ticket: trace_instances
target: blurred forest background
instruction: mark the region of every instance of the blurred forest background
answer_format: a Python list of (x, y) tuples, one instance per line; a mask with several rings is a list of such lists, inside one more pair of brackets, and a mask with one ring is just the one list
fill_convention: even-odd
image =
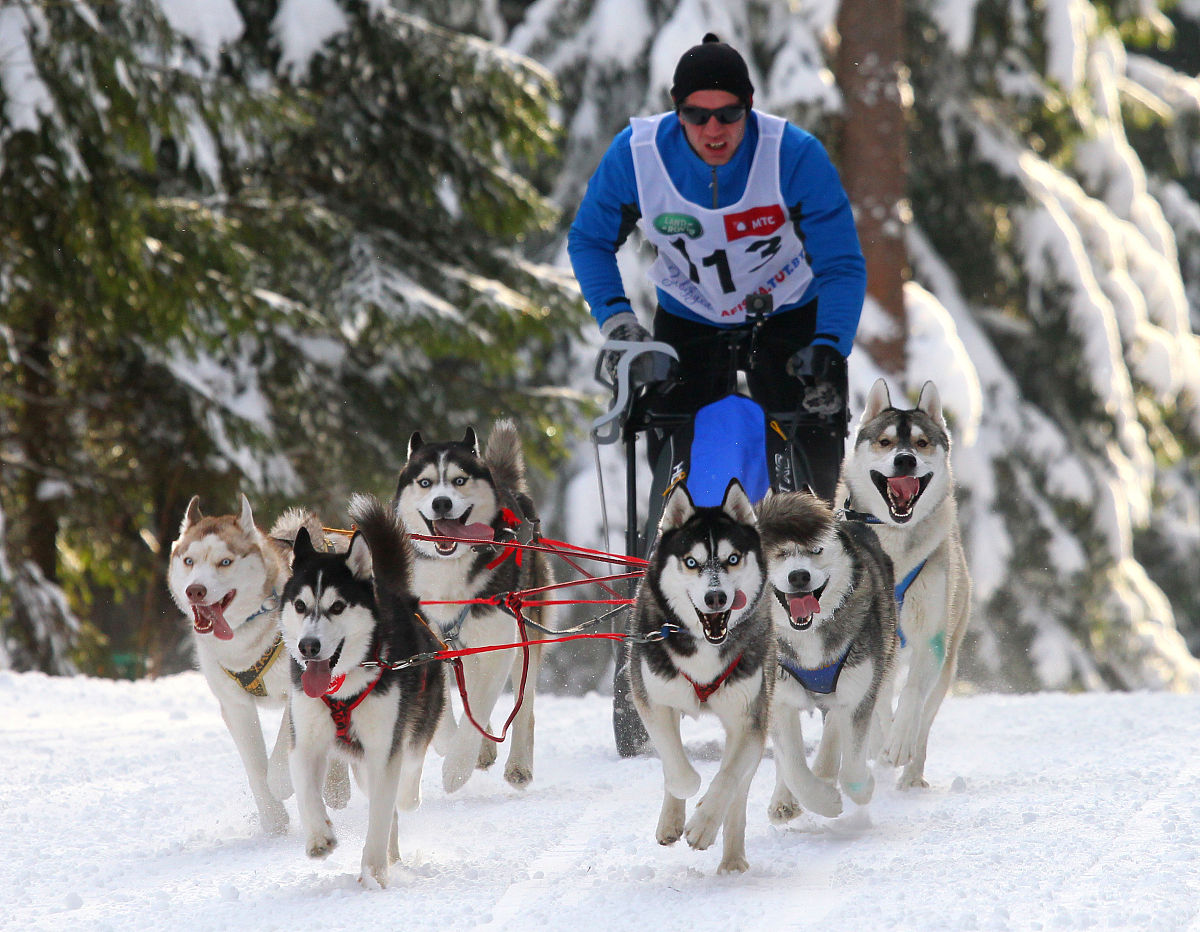
[[(509, 415), (521, 424), (548, 533), (584, 546), (602, 546), (588, 424), (605, 403), (590, 375), (598, 340), (565, 260), (564, 234), (597, 159), (630, 116), (665, 110), (675, 60), (710, 29), (742, 51), (751, 66), (756, 106), (807, 127), (826, 143), (855, 205), (871, 288), (851, 366), (853, 412), (875, 376), (888, 376), (895, 398), (934, 378), (950, 414), (976, 604), (960, 679), (978, 689), (1200, 689), (1200, 292), (1200, 0), (426, 0), (72, 0), (7, 0), (0, 8), (0, 667), (135, 678), (188, 667), (188, 628), (165, 592), (166, 557), (189, 498), (198, 493), (208, 514), (234, 511), (243, 490), (264, 527), (285, 507), (304, 503), (337, 524), (352, 490), (390, 494), (411, 430), (446, 439)], [(608, 651), (590, 646), (559, 651), (544, 673), (550, 689), (603, 688)], [(621, 257), (631, 294), (648, 315), (653, 298), (639, 276), (645, 250)], [(619, 463), (604, 451), (610, 517), (623, 511)]]

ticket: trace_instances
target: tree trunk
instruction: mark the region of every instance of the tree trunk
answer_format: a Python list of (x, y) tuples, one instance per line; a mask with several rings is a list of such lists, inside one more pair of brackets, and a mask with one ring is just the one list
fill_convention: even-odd
[(34, 562), (47, 582), (58, 583), (57, 544), (59, 513), (56, 497), (47, 497), (42, 483), (57, 474), (54, 444), (56, 418), (63, 416), (55, 403), (57, 393), (54, 380), (52, 344), (56, 314), (52, 306), (43, 304), (32, 320), (22, 361), (18, 369), (18, 387), (21, 395), (19, 412), (14, 421), (22, 456), (24, 472), (19, 483), (19, 517), (22, 558)]
[(893, 323), (890, 334), (872, 334), (861, 343), (877, 364), (887, 372), (898, 374), (904, 372), (907, 329), (903, 293), (908, 267), (904, 228), (909, 210), (906, 198), (907, 170), (907, 146), (902, 81), (906, 80), (903, 59), (903, 0), (841, 0), (837, 25), (841, 38), (836, 61), (836, 80), (845, 100), (839, 143), (839, 160), (844, 185), (853, 204), (868, 275), (868, 292)]

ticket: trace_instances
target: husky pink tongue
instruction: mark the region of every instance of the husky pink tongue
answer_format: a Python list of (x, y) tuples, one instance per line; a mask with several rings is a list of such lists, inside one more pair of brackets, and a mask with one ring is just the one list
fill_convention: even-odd
[(747, 603), (747, 598), (744, 592), (740, 590), (737, 590), (731, 605), (731, 610), (739, 610), (745, 607)]
[(903, 476), (888, 478), (887, 483), (890, 491), (900, 504), (906, 504), (916, 496), (920, 488), (920, 482), (916, 477)]
[(203, 633), (211, 631), (215, 637), (221, 640), (230, 640), (235, 635), (223, 616), (223, 607), (220, 602), (207, 605), (193, 603), (194, 621), (194, 626), (197, 631)]
[(330, 661), (327, 659), (318, 661), (308, 661), (301, 677), (302, 686), (306, 695), (313, 698), (318, 698), (325, 695), (329, 690), (332, 681)]
[(468, 525), (452, 520), (438, 520), (433, 523), (435, 533), (441, 536), (465, 540), (493, 541), (495, 533), (490, 525), (477, 522)]
[(788, 601), (789, 612), (793, 620), (799, 620), (808, 618), (820, 612), (820, 605), (818, 600), (811, 592), (800, 595), (790, 597)]

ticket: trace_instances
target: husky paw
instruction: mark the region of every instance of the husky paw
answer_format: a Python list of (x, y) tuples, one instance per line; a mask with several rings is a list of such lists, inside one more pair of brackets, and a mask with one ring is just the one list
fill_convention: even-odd
[(264, 832), (269, 835), (280, 835), (285, 833), (288, 827), (289, 821), (288, 813), (282, 803), (277, 800), (272, 799), (269, 803), (261, 808), (259, 814), (260, 824)]
[(799, 816), (803, 810), (789, 789), (781, 783), (776, 786), (768, 806), (768, 819), (775, 824), (783, 824)]
[(701, 784), (701, 778), (698, 772), (689, 765), (686, 770), (676, 773), (664, 774), (666, 791), (676, 798), (681, 800), (690, 798), (698, 792)]
[(505, 773), (505, 778), (508, 783), (518, 789), (524, 789), (532, 782), (533, 776), (531, 768), (522, 764), (509, 763), (506, 768)]
[(804, 806), (813, 812), (828, 818), (834, 818), (840, 815), (843, 810), (841, 796), (836, 786), (831, 783), (820, 781), (814, 781), (805, 794), (802, 801)]
[(338, 845), (330, 824), (326, 822), (324, 829), (310, 833), (306, 846), (306, 854), (311, 858), (318, 859), (327, 857)]
[(733, 873), (745, 873), (749, 868), (749, 864), (744, 854), (726, 855), (722, 860), (718, 868), (718, 874)]
[(685, 806), (682, 800), (676, 799), (665, 800), (661, 811), (655, 837), (659, 844), (665, 846), (671, 845), (678, 841), (684, 832), (685, 812)]
[(686, 840), (691, 847), (697, 850), (705, 850), (711, 846), (716, 839), (721, 823), (721, 818), (700, 806), (685, 827)]
[(472, 768), (454, 767), (453, 758), (447, 757), (443, 763), (443, 786), (446, 793), (452, 793), (462, 788), (471, 776)]
[[(497, 745), (493, 742), (489, 740), (484, 740), (481, 745), (476, 765), (477, 769), (486, 771), (494, 764), (497, 758)], [(490, 730), (490, 722), (487, 730)]]
[(387, 888), (389, 881), (388, 865), (370, 865), (363, 863), (358, 880), (360, 885), (369, 890), (381, 890)]
[(348, 804), (351, 794), (349, 771), (345, 761), (335, 757), (329, 764), (322, 795), (325, 803), (331, 808), (337, 810), (344, 809)]
[(912, 761), (915, 748), (918, 729), (918, 724), (907, 717), (897, 717), (894, 723), (892, 731), (881, 756), (883, 761), (892, 766), (906, 766)]
[(841, 784), (842, 788), (852, 801), (859, 805), (866, 805), (872, 798), (875, 786), (875, 778), (868, 772), (862, 780), (848, 780), (843, 777)]
[(897, 782), (897, 788), (902, 790), (913, 789), (929, 789), (929, 784), (924, 778), (921, 770), (909, 766), (905, 768)]

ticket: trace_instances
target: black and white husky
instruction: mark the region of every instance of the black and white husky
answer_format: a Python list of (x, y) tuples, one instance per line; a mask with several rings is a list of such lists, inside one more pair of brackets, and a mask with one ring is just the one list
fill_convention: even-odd
[[(439, 637), (455, 650), (516, 642), (519, 631), (514, 617), (499, 607), (471, 601), (550, 585), (554, 578), (544, 553), (504, 546), (537, 526), (537, 517), (527, 491), (523, 453), (514, 423), (506, 419), (495, 424), (481, 456), (475, 432), (469, 428), (461, 441), (429, 443), (416, 432), (410, 438), (407, 461), (399, 476), (393, 506), (410, 533), (448, 538), (440, 542), (414, 540), (413, 588)], [(521, 650), (469, 654), (462, 659), (468, 706), (476, 722), (486, 728), (501, 692), (511, 673), (515, 701), (525, 660)], [(448, 702), (434, 747), (443, 755), (443, 784), (448, 793), (463, 787), (476, 766), (487, 767), (495, 760), (496, 749), (463, 714), (457, 726)], [(530, 647), (522, 702), (514, 720), (504, 778), (515, 787), (525, 787), (533, 778), (534, 701), (542, 647)], [(553, 618), (550, 607), (523, 608), (524, 618), (546, 628)], [(531, 641), (544, 636), (531, 626), (525, 632)]]
[[(738, 481), (732, 480), (719, 507), (696, 507), (682, 483), (671, 492), (660, 521), (658, 544), (640, 588), (631, 621), (628, 664), (632, 698), (663, 764), (665, 794), (655, 836), (660, 844), (670, 845), (684, 835), (692, 848), (707, 849), (723, 828), (723, 853), (719, 872), (742, 872), (748, 868), (745, 852), (746, 805), (749, 787), (764, 751), (775, 666), (775, 646), (768, 606), (762, 597), (766, 573), (752, 505)], [(695, 715), (714, 713), (724, 726), (726, 741), (719, 770), (685, 826), (685, 800), (697, 794), (702, 780), (686, 756), (680, 729), (681, 715)], [(667, 631), (661, 640), (647, 640)]]
[[(776, 760), (776, 787), (767, 812), (773, 821), (782, 822), (799, 814), (797, 803), (824, 816), (838, 816), (843, 806), (834, 781), (855, 803), (864, 804), (872, 797), (875, 782), (867, 766), (868, 740), (873, 719), (891, 717), (879, 702), (886, 704), (896, 639), (896, 616), (892, 564), (868, 526), (837, 520), (826, 502), (807, 493), (792, 492), (768, 496), (758, 507), (758, 525), (768, 570), (772, 610), (778, 646), (778, 678), (773, 699), (772, 734)], [(813, 770), (806, 765), (800, 712), (818, 708), (825, 715), (822, 739)]]
[(303, 527), (296, 533), (292, 573), (283, 590), (281, 621), (284, 641), (292, 660), (291, 722), (292, 732), (291, 770), (309, 857), (325, 857), (337, 843), (320, 794), (330, 751), (352, 760), (369, 799), (368, 828), (362, 854), (360, 881), (365, 886), (387, 886), (389, 865), (398, 858), (396, 807), (412, 810), (419, 806), (421, 770), (445, 701), (442, 665), (436, 663), (392, 670), (394, 662), (438, 649), (438, 643), (419, 617), (410, 582), (410, 542), (392, 510), (368, 495), (353, 498), (350, 514), (358, 529), (345, 553), (317, 551)]
[(890, 732), (880, 759), (902, 768), (899, 787), (927, 787), (924, 774), (930, 728), (955, 675), (959, 648), (968, 623), (971, 583), (960, 535), (950, 463), (950, 436), (935, 383), (925, 382), (915, 408), (893, 408), (886, 383), (881, 378), (872, 386), (843, 469), (848, 514), (870, 522), (894, 565), (898, 597), (902, 602), (897, 623), (903, 645), (899, 653), (897, 683), (902, 682)]

